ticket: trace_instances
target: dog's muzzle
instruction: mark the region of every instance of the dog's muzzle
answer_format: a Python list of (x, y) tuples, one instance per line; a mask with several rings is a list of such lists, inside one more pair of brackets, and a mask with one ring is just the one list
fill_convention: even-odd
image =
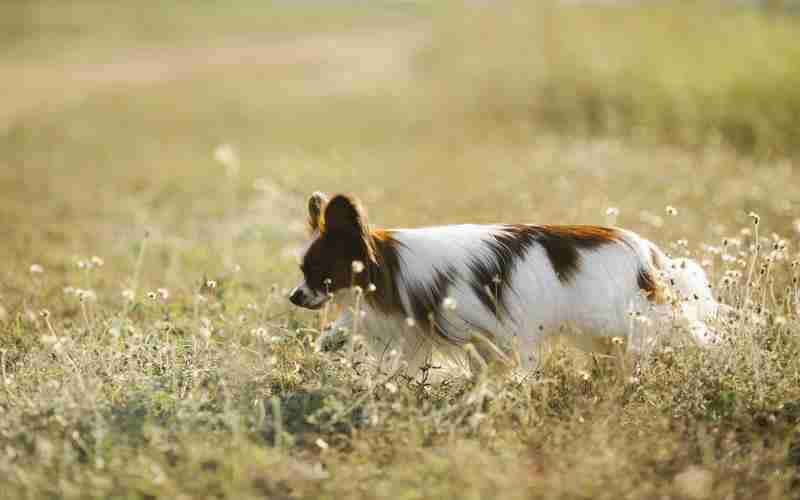
[(289, 297), (290, 302), (296, 306), (314, 310), (322, 307), (328, 299), (328, 295), (319, 293), (309, 288), (305, 282), (303, 282), (292, 291)]

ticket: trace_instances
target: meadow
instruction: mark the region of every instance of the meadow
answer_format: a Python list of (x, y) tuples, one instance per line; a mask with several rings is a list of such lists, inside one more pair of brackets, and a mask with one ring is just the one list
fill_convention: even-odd
[[(573, 2), (279, 1), (122, 2), (33, 0), (0, 4), (0, 262), (0, 499), (169, 498), (604, 498), (767, 499), (800, 498), (800, 176), (800, 22), (788, 2), (769, 2), (763, 7), (696, 2), (603, 6)], [(434, 368), (413, 378), (361, 365), (344, 353), (317, 353), (320, 315), (290, 307), (285, 292), (300, 279), (294, 252), (305, 239), (305, 199), (313, 190), (353, 193), (363, 201), (374, 224), (391, 227), (467, 222), (587, 223), (619, 225), (640, 232), (673, 254), (693, 256), (705, 266), (719, 298), (739, 311), (735, 320), (720, 326), (724, 342), (703, 350), (679, 335), (668, 338), (633, 370), (631, 356), (620, 351), (610, 358), (585, 355), (557, 342), (544, 347), (539, 368), (518, 378), (501, 372), (431, 374)]]

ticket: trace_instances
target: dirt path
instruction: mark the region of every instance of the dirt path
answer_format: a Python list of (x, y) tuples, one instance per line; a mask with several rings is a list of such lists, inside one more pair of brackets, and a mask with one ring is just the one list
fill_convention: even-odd
[(362, 32), (333, 35), (310, 35), (298, 38), (277, 40), (247, 40), (226, 38), (207, 45), (185, 48), (170, 47), (119, 51), (107, 62), (45, 64), (40, 62), (30, 63), (0, 64), (0, 81), (4, 82), (5, 91), (0, 97), (0, 128), (4, 128), (18, 116), (39, 109), (48, 110), (81, 100), (94, 92), (123, 87), (155, 85), (193, 78), (206, 72), (246, 67), (269, 68), (279, 79), (282, 72), (304, 68), (315, 69), (314, 79), (307, 81), (305, 91), (326, 93), (352, 90), (353, 86), (369, 84), (385, 79), (395, 78), (407, 71), (411, 53), (425, 38), (425, 28), (416, 27), (411, 29)]

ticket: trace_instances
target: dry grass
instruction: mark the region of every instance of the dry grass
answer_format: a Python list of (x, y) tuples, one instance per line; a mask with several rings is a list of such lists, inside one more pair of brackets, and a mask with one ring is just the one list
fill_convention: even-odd
[[(701, 121), (739, 114), (750, 125), (772, 120), (767, 102), (795, 100), (791, 68), (781, 61), (795, 22), (748, 11), (732, 11), (693, 30), (679, 10), (575, 9), (520, 11), (501, 38), (473, 34), (498, 32), (489, 6), (473, 17), (421, 3), (351, 8), (309, 24), (306, 7), (261, 7), (245, 2), (240, 10), (208, 6), (142, 10), (153, 18), (150, 42), (131, 34), (142, 27), (115, 13), (117, 30), (101, 29), (102, 16), (80, 15), (88, 39), (66, 44), (51, 23), (37, 22), (0, 57), (0, 74), (24, 66), (47, 69), (47, 81), (13, 89), (0, 103), (0, 223), (5, 235), (0, 255), (0, 498), (790, 498), (800, 496), (800, 384), (798, 255), (800, 180), (794, 158), (779, 154), (798, 128), (771, 125), (758, 134), (757, 148), (731, 148), (702, 133)], [(433, 383), (354, 366), (346, 355), (315, 353), (317, 317), (288, 307), (284, 292), (299, 277), (291, 250), (302, 240), (303, 198), (314, 189), (355, 192), (365, 201), (373, 221), (391, 226), (470, 221), (615, 223), (639, 231), (675, 253), (689, 253), (707, 264), (719, 296), (741, 310), (741, 320), (725, 327), (725, 343), (702, 351), (676, 338), (648, 357), (633, 376), (554, 344), (539, 369), (521, 381), (493, 374)], [(641, 104), (631, 116), (652, 116), (645, 142), (627, 126), (591, 128), (575, 89), (558, 80), (558, 99), (540, 92), (540, 75), (513, 46), (525, 26), (539, 26), (544, 11), (563, 48), (541, 48), (538, 32), (529, 44), (555, 60), (544, 68), (563, 76), (570, 71), (586, 96), (610, 103), (608, 88)], [(149, 74), (134, 50), (147, 42), (170, 64), (191, 50), (193, 68), (169, 79)], [(750, 35), (701, 59), (677, 57), (732, 29)], [(110, 52), (116, 69), (130, 59), (138, 74), (94, 81), (71, 78), (78, 69), (102, 75)], [(734, 72), (734, 54), (747, 61), (767, 52), (774, 72)], [(612, 55), (620, 64), (602, 86), (589, 68), (600, 55)], [(664, 128), (659, 110), (674, 110), (666, 95), (691, 103), (674, 117), (681, 135)], [(618, 79), (635, 61), (647, 60), (645, 85)], [(718, 92), (707, 109), (690, 90), (711, 78)], [(551, 123), (531, 111), (548, 102), (562, 120)], [(237, 160), (219, 162), (214, 149), (231, 143)], [(228, 35), (238, 30), (261, 33), (239, 47)], [(221, 63), (202, 47), (224, 46), (231, 58)], [(15, 107), (16, 97), (46, 102), (45, 106)], [(677, 72), (688, 75), (684, 85), (664, 87)], [(742, 155), (776, 143), (769, 155)], [(78, 2), (80, 12), (94, 12), (92, 2)], [(685, 36), (669, 38), (666, 23)], [(730, 88), (748, 87), (741, 100)], [(765, 51), (745, 42), (760, 39)], [(562, 69), (562, 59), (581, 63)]]
[(434, 43), (424, 58), (441, 87), (437, 102), (445, 101), (444, 111), (494, 123), (529, 122), (570, 134), (626, 136), (636, 140), (667, 142), (691, 148), (715, 142), (727, 144), (742, 152), (769, 155), (795, 153), (799, 142), (796, 121), (800, 108), (800, 46), (795, 42), (800, 25), (795, 17), (708, 2), (651, 5), (640, 7), (559, 7), (550, 2), (511, 1), (506, 7), (517, 14), (510, 20), (505, 9), (466, 7), (455, 15), (449, 10), (437, 20)]

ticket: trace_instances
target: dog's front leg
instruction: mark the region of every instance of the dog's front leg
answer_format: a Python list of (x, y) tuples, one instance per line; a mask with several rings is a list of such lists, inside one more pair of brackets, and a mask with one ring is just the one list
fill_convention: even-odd
[(353, 320), (353, 314), (351, 310), (347, 309), (332, 323), (325, 328), (318, 338), (316, 344), (317, 351), (322, 352), (331, 352), (339, 350), (346, 344), (352, 328)]

